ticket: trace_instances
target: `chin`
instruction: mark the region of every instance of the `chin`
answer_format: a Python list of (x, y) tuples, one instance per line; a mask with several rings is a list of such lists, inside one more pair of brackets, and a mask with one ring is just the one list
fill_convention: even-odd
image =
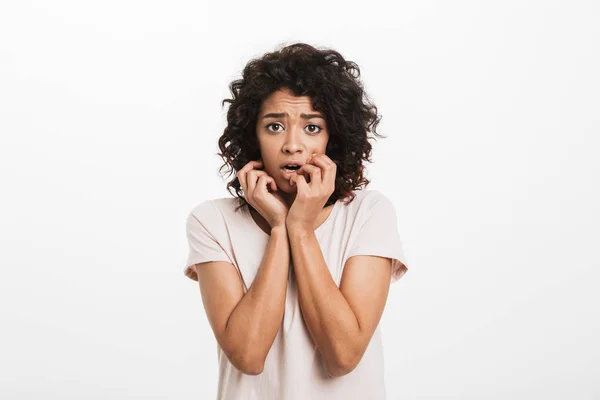
[(295, 186), (291, 186), (291, 184), (287, 181), (286, 181), (282, 184), (277, 184), (279, 191), (281, 191), (287, 193), (294, 193), (297, 191), (297, 187)]

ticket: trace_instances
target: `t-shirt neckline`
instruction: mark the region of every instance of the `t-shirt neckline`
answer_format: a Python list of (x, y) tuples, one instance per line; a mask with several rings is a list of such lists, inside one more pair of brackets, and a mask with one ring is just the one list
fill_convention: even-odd
[[(318, 227), (314, 230), (315, 234), (317, 233), (330, 223), (338, 209), (341, 199), (338, 199), (333, 205), (333, 207), (328, 216)], [(254, 220), (248, 207), (247, 206), (243, 213), (249, 223), (257, 230), (263, 235), (268, 238), (272, 237), (264, 231)]]

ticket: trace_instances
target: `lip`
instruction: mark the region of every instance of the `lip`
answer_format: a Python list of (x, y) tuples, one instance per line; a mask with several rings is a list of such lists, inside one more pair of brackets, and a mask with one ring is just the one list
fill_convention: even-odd
[(280, 168), (282, 169), (287, 165), (296, 165), (301, 166), (306, 162), (300, 161), (287, 161), (280, 164)]
[[(282, 167), (280, 170), (284, 179), (289, 180), (292, 176), (297, 175), (297, 171), (287, 171)], [(288, 165), (290, 164), (285, 164)]]

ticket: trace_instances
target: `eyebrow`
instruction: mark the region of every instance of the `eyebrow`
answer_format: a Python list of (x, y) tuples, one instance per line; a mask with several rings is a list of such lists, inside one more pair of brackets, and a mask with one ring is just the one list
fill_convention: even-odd
[[(289, 115), (286, 113), (270, 113), (263, 115), (262, 119), (271, 118), (282, 118)], [(300, 117), (304, 119), (318, 118), (325, 119), (323, 115), (319, 114), (308, 114), (302, 113), (301, 112)]]

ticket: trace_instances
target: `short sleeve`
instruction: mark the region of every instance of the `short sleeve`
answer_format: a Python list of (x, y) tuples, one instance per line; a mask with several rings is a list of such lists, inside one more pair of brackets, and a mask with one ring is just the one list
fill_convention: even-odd
[(379, 192), (375, 191), (373, 198), (364, 200), (366, 204), (362, 205), (368, 209), (360, 211), (359, 231), (352, 244), (346, 259), (356, 255), (367, 255), (392, 258), (392, 283), (398, 281), (407, 271), (406, 261), (401, 240), (397, 228), (397, 217), (394, 205), (389, 199)]
[(191, 279), (198, 280), (195, 268), (195, 264), (211, 261), (222, 261), (231, 262), (229, 257), (211, 233), (210, 228), (211, 222), (216, 214), (216, 210), (212, 204), (205, 202), (198, 206), (188, 215), (186, 223), (186, 232), (189, 248), (188, 258), (184, 270), (184, 274)]

